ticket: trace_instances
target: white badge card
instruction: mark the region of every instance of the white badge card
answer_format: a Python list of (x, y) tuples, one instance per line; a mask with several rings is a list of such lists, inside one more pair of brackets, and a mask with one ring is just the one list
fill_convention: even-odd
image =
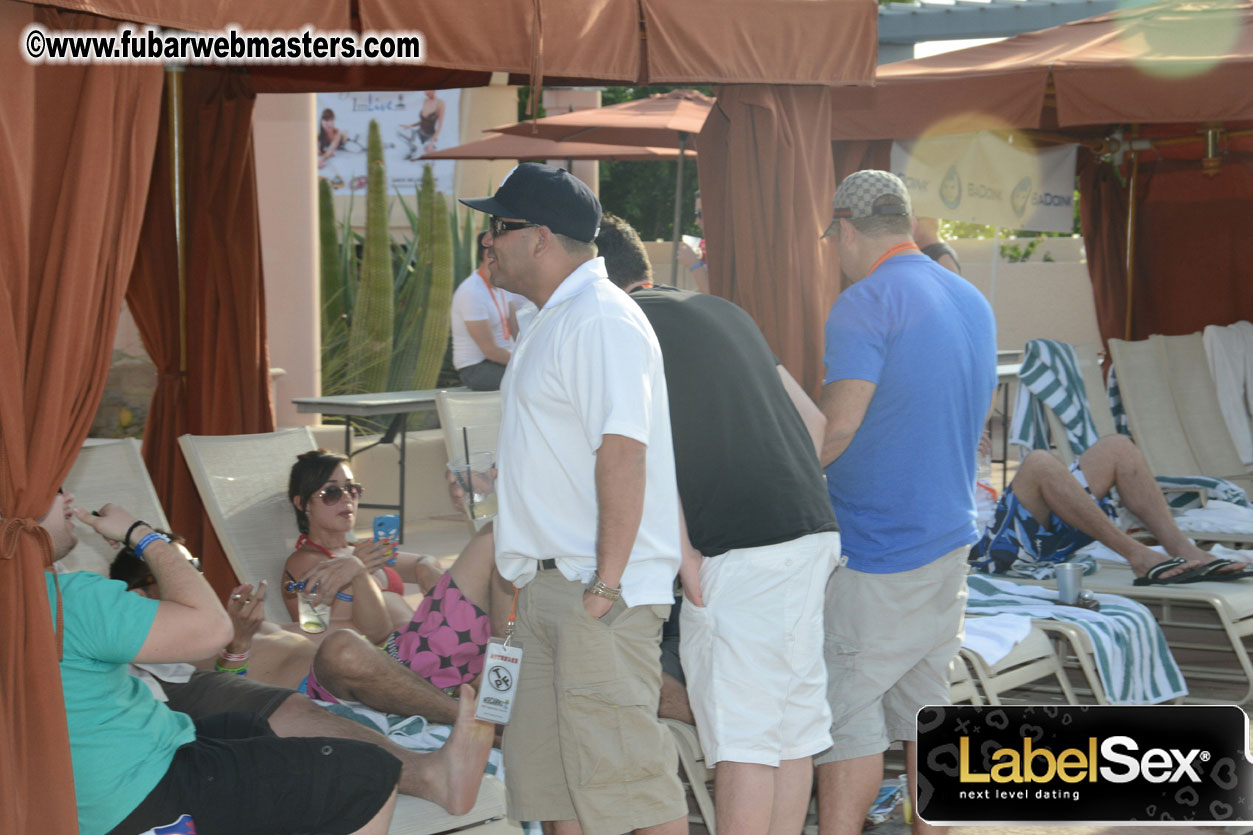
[(505, 725), (510, 719), (516, 693), (523, 650), (517, 646), (507, 646), (494, 639), (487, 646), (483, 679), (480, 687), (475, 715), (477, 719)]

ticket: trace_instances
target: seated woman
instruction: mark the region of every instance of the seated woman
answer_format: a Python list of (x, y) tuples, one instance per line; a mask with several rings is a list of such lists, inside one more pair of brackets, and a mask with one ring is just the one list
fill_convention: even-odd
[[(492, 634), (491, 619), (493, 584), (502, 592), (506, 585), (495, 572), (493, 539), (490, 526), (475, 535), (448, 571), (440, 574), (414, 613), (400, 596), (405, 578), (416, 582), (423, 569), (429, 569), (429, 558), (397, 552), (395, 569), (387, 565), (391, 543), (362, 542), (349, 546), (346, 535), (355, 528), (357, 501), (362, 493), (343, 456), (319, 450), (302, 454), (293, 467), (288, 489), (302, 535), (286, 564), (282, 587), (284, 600), (294, 620), (297, 615), (297, 594), (301, 588), (311, 589), (318, 583), (323, 597), (334, 595), (332, 618), (350, 618), (353, 625), (375, 644), (441, 689), (455, 694), (460, 684), (475, 681), (481, 675), (486, 645)], [(311, 674), (308, 685), (310, 696), (333, 701)]]

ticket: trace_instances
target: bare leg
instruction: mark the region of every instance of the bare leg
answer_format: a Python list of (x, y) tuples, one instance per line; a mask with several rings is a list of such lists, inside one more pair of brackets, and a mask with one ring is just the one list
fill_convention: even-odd
[(880, 753), (852, 759), (818, 765), (819, 835), (860, 835), (867, 814), (873, 804), (883, 779), (883, 755)]
[(373, 819), (363, 827), (356, 831), (356, 835), (385, 835), (388, 831), (394, 811), (397, 798), (397, 790), (393, 789), (392, 793), (387, 801), (380, 809)]
[[(1080, 457), (1080, 466), (1095, 496), (1104, 497), (1112, 487), (1117, 487), (1122, 504), (1142, 521), (1171, 556), (1184, 558), (1192, 564), (1202, 564), (1212, 560), (1213, 556), (1197, 547), (1177, 527), (1162, 492), (1135, 444), (1125, 436), (1109, 436), (1100, 440)], [(1238, 565), (1230, 570), (1239, 570)]]
[[(1118, 529), (1074, 478), (1067, 468), (1049, 453), (1037, 449), (1024, 459), (1012, 484), (1015, 495), (1036, 520), (1047, 526), (1051, 511), (1062, 520), (1109, 547), (1128, 560), (1136, 576), (1144, 576), (1151, 567), (1163, 561), (1161, 555), (1133, 539)], [(1089, 473), (1084, 462), (1086, 452), (1080, 461), (1094, 495), (1101, 496), (1107, 493), (1112, 480), (1098, 465), (1096, 473)], [(1173, 576), (1204, 561), (1199, 560), (1164, 572), (1160, 576), (1164, 578)], [(1094, 474), (1102, 481), (1093, 483)]]
[(790, 760), (782, 761), (774, 773), (774, 802), (769, 831), (771, 835), (793, 835), (803, 829), (810, 802), (814, 768), (811, 756)]
[(360, 702), (380, 711), (406, 716), (420, 715), (436, 723), (451, 724), (458, 716), (457, 700), (447, 695), (403, 664), (396, 662), (351, 630), (340, 630), (326, 636), (314, 659), (314, 669), (319, 683), (338, 698)]
[[(714, 798), (718, 833), (728, 835), (764, 835), (769, 831), (774, 807), (774, 789), (776, 768), (762, 764), (721, 761), (716, 764)], [(791, 831), (799, 832), (803, 825), (803, 821)]]
[(696, 724), (690, 705), (686, 689), (679, 681), (669, 674), (663, 671), (658, 711), (658, 717), (675, 719), (691, 725)]
[(492, 610), (491, 586), (495, 568), (494, 542), (493, 527), (489, 524), (475, 534), (463, 549), (448, 571), (454, 581), (463, 594), (475, 604), (490, 614)]
[(913, 818), (912, 829), (913, 835), (934, 835), (948, 831), (947, 827), (934, 826), (922, 820), (917, 813), (917, 742), (906, 742), (905, 747), (908, 788), (910, 795), (910, 803), (913, 810)]

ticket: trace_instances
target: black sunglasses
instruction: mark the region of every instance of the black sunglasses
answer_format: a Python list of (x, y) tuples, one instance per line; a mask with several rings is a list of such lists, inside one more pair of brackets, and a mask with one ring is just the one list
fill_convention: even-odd
[(538, 224), (522, 221), (507, 221), (497, 216), (491, 216), (490, 221), (490, 228), (493, 238), (501, 236), (507, 232), (525, 228), (534, 227), (538, 226)]
[(359, 499), (364, 492), (364, 487), (360, 484), (354, 483), (350, 483), (344, 487), (337, 485), (331, 485), (314, 494), (316, 497), (320, 498), (325, 505), (330, 506), (338, 504), (346, 493), (354, 500)]

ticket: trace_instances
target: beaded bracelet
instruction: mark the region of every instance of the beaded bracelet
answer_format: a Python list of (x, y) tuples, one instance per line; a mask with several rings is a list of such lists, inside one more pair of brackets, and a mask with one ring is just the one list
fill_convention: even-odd
[(224, 650), (218, 655), (223, 661), (238, 662), (247, 661), (250, 656), (250, 650), (246, 650), (242, 653), (238, 654), (230, 653)]
[(131, 535), (137, 527), (144, 526), (149, 526), (146, 522), (141, 520), (137, 520), (128, 527), (123, 539), (123, 544), (127, 547), (131, 547), (130, 540)]
[(246, 661), (240, 668), (226, 668), (219, 661), (215, 663), (215, 670), (219, 672), (230, 673), (242, 676), (245, 676), (249, 665)]
[(153, 532), (143, 537), (137, 545), (132, 549), (139, 560), (144, 560), (143, 554), (146, 548), (154, 542), (159, 540), (168, 544), (171, 541), (169, 536), (159, 533)]

